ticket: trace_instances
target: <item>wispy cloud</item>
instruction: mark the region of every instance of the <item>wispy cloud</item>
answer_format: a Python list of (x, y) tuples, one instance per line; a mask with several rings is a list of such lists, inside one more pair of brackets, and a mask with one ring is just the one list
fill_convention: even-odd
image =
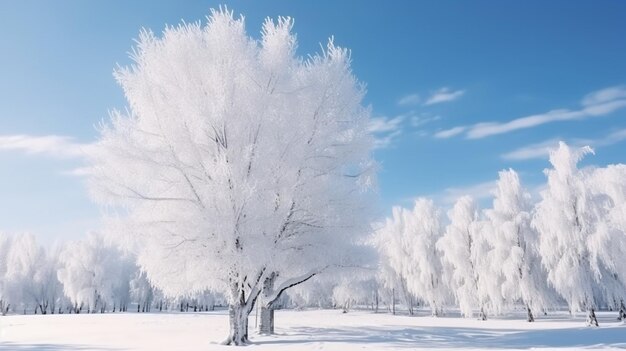
[[(518, 160), (541, 159), (547, 159), (549, 155), (550, 150), (558, 147), (558, 142), (562, 139), (555, 138), (524, 146), (500, 156), (504, 159), (517, 161)], [(579, 146), (590, 146), (597, 148), (612, 145), (620, 142), (626, 140), (626, 129), (622, 129), (611, 133), (601, 138), (595, 139), (585, 139), (581, 138), (569, 140), (567, 142), (572, 145)]]
[(507, 153), (500, 156), (506, 160), (523, 160), (534, 159), (547, 158), (550, 150), (558, 146), (559, 139), (551, 139), (540, 142), (528, 145), (522, 147)]
[(581, 102), (583, 106), (591, 106), (600, 104), (611, 101), (617, 100), (626, 99), (626, 86), (621, 85), (607, 88), (588, 94), (583, 98)]
[(465, 94), (465, 90), (456, 90), (454, 91), (447, 87), (442, 87), (435, 92), (425, 101), (424, 105), (432, 105), (447, 102), (453, 101), (459, 98)]
[(421, 114), (422, 115), (412, 114), (410, 119), (412, 128), (413, 127), (419, 127), (427, 124), (441, 119), (441, 116), (437, 115)]
[(404, 96), (399, 99), (398, 98), (397, 104), (401, 106), (405, 106), (416, 105), (420, 103), (421, 101), (420, 95), (416, 93), (412, 93)]
[(59, 158), (82, 158), (91, 146), (90, 144), (76, 142), (73, 138), (65, 136), (53, 135), (40, 136), (24, 135), (0, 135), (0, 151), (17, 151), (29, 154), (36, 154)]
[(403, 115), (392, 118), (380, 117), (370, 119), (369, 131), (375, 136), (374, 148), (379, 149), (389, 147), (396, 138), (402, 134), (402, 124), (405, 119), (405, 115)]
[(477, 200), (487, 199), (493, 197), (493, 193), (496, 188), (496, 179), (491, 181), (483, 182), (462, 187), (452, 187), (444, 189), (442, 192), (433, 196), (434, 199), (443, 204), (452, 204), (459, 198), (463, 196), (468, 195)]
[(458, 126), (448, 129), (439, 131), (434, 134), (434, 137), (437, 138), (443, 139), (452, 137), (460, 134), (464, 132), (467, 128), (466, 126)]
[(515, 119), (505, 122), (483, 122), (464, 127), (466, 139), (478, 139), (490, 136), (507, 133), (518, 130), (536, 127), (544, 124), (562, 121), (581, 120), (594, 117), (604, 116), (626, 107), (626, 86), (615, 86), (590, 93), (582, 98), (578, 109), (556, 109), (544, 113), (536, 114)]
[(381, 117), (372, 118), (368, 128), (371, 133), (382, 133), (395, 131), (399, 129), (404, 119), (404, 116), (398, 116), (393, 118)]

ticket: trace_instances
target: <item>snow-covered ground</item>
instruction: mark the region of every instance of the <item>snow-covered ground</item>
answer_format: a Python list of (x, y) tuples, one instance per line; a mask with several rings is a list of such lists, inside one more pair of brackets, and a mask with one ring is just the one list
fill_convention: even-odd
[[(599, 313), (600, 328), (586, 328), (582, 317), (573, 318), (561, 314), (548, 318), (540, 318), (534, 323), (525, 322), (522, 315), (484, 321), (451, 317), (437, 318), (423, 317), (395, 316), (383, 313), (375, 314), (369, 311), (354, 311), (344, 314), (339, 310), (310, 310), (306, 311), (278, 311), (276, 315), (276, 336), (260, 336), (252, 334), (252, 348), (256, 350), (340, 350), (475, 349), (621, 349), (626, 348), (626, 325), (615, 321), (615, 313)], [(227, 335), (227, 317), (224, 311), (206, 313), (148, 313), (57, 315), (19, 315), (0, 317), (0, 350), (43, 350), (47, 351), (78, 350), (221, 350), (234, 348), (217, 344)], [(249, 325), (254, 328), (255, 318), (252, 314)]]

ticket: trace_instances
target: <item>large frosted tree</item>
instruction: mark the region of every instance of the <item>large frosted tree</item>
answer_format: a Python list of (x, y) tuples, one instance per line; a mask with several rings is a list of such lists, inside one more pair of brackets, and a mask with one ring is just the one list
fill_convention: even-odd
[(601, 297), (606, 307), (620, 311), (618, 318), (622, 320), (626, 319), (626, 266), (623, 261), (626, 250), (626, 165), (619, 164), (594, 169), (589, 176), (588, 181), (590, 190), (594, 196), (601, 219), (595, 227), (595, 231), (590, 237), (588, 241), (591, 254), (591, 262), (596, 278), (600, 283), (603, 293)]
[(597, 300), (601, 286), (602, 272), (596, 262), (594, 250), (590, 244), (599, 222), (602, 218), (598, 200), (588, 188), (588, 175), (576, 167), (579, 160), (592, 151), (589, 147), (579, 148), (572, 148), (561, 142), (558, 148), (550, 152), (550, 162), (554, 168), (545, 170), (548, 180), (548, 188), (542, 192), (542, 200), (538, 203), (533, 223), (534, 227), (539, 231), (539, 248), (543, 264), (548, 272), (548, 280), (567, 302), (571, 312), (586, 311), (589, 325), (598, 325), (595, 311), (599, 305)]
[[(492, 268), (496, 273), (489, 283), (499, 288), (492, 295), (498, 294), (500, 298), (491, 300), (509, 304), (521, 301), (527, 310), (527, 321), (534, 322), (534, 316), (552, 306), (552, 292), (546, 284), (546, 273), (542, 266), (537, 247), (538, 243), (537, 232), (531, 226), (531, 218), (532, 204), (530, 200), (530, 194), (523, 189), (518, 174), (512, 170), (500, 171), (492, 209), (485, 210), (486, 216), (489, 220), (489, 228), (487, 239), (491, 248), (487, 257)], [(499, 306), (498, 310), (505, 306)]]
[(323, 52), (304, 59), (296, 55), (296, 43), (292, 19), (266, 20), (260, 41), (246, 35), (243, 18), (236, 19), (229, 10), (213, 11), (206, 25), (195, 23), (166, 28), (160, 38), (148, 31), (142, 32), (132, 56), (135, 62), (132, 66), (118, 69), (114, 74), (124, 90), (129, 106), (128, 111), (113, 111), (111, 121), (102, 127), (101, 138), (91, 156), (91, 187), (94, 198), (102, 204), (120, 208), (122, 230), (138, 238), (138, 260), (151, 282), (171, 296), (210, 289), (224, 293), (229, 299), (230, 333), (225, 343), (240, 345), (247, 342), (248, 316), (265, 286), (269, 302), (287, 288), (306, 280), (332, 266), (348, 262), (347, 250), (356, 235), (367, 232), (364, 214), (366, 190), (372, 184), (371, 137), (367, 131), (369, 112), (361, 103), (365, 91), (351, 72), (349, 52), (330, 41)]

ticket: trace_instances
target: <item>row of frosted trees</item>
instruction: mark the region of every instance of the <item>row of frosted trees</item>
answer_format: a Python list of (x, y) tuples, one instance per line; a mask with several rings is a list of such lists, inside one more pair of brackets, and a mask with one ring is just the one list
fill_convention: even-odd
[(626, 296), (626, 265), (623, 260), (626, 250), (626, 165), (613, 165), (603, 168), (578, 168), (577, 164), (585, 154), (592, 153), (591, 148), (574, 149), (563, 143), (550, 154), (551, 169), (544, 170), (548, 180), (537, 201), (533, 202), (529, 193), (522, 186), (516, 171), (500, 171), (492, 207), (480, 211), (476, 202), (469, 196), (460, 197), (447, 213), (447, 221), (432, 200), (422, 198), (417, 200), (413, 209), (393, 208), (393, 214), (377, 232), (375, 241), (381, 255), (380, 278), (385, 287), (398, 291), (409, 307), (415, 299), (430, 307), (433, 315), (441, 315), (445, 307), (457, 306), (465, 317), (476, 315), (482, 319), (521, 307), (527, 312), (528, 321), (533, 321), (536, 316), (566, 305), (570, 313), (585, 311), (589, 325), (597, 325), (595, 311), (600, 308), (619, 311), (619, 319), (626, 317), (624, 303)]
[(10, 235), (0, 233), (0, 307), (2, 316), (8, 313), (35, 313), (33, 314), (116, 312), (126, 311), (131, 307), (138, 312), (149, 312), (152, 308), (160, 310), (201, 311), (212, 309), (217, 304), (224, 304), (223, 298), (207, 291), (167, 298), (147, 280), (146, 274), (139, 269), (136, 262), (136, 257), (107, 242), (103, 236), (92, 233), (83, 240), (72, 242), (50, 248), (40, 245), (32, 234), (22, 234)]

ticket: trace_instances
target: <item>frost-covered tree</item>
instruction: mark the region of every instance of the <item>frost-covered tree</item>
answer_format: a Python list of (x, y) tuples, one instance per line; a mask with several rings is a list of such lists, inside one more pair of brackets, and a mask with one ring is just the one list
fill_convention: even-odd
[(137, 303), (137, 312), (149, 312), (154, 298), (154, 289), (149, 281), (145, 272), (140, 270), (136, 270), (133, 277), (130, 282), (130, 293), (131, 299)]
[(35, 236), (29, 233), (19, 234), (14, 236), (11, 246), (7, 254), (7, 269), (5, 275), (5, 284), (7, 284), (10, 299), (20, 304), (21, 310), (26, 311), (32, 309), (36, 313), (40, 310), (42, 314), (47, 314), (50, 302), (48, 298), (50, 294), (48, 288), (57, 288), (51, 277), (54, 277), (54, 267), (49, 265), (49, 261), (43, 248), (36, 241)]
[(291, 33), (293, 21), (288, 18), (264, 22), (261, 41), (247, 37), (243, 19), (235, 19), (229, 10), (213, 11), (206, 25), (195, 23), (166, 28), (161, 38), (148, 31), (142, 32), (133, 55), (135, 65), (117, 70), (115, 74), (129, 102), (128, 112), (113, 112), (110, 123), (102, 128), (101, 137), (91, 157), (91, 187), (94, 198), (102, 204), (122, 207), (127, 215), (123, 222), (124, 231), (141, 240), (138, 260), (151, 282), (171, 296), (209, 289), (221, 290), (229, 299), (230, 334), (225, 343), (240, 345), (247, 342), (247, 318), (262, 290), (266, 287), (265, 303), (270, 302), (287, 288), (304, 281), (333, 265), (347, 260), (345, 247), (351, 244), (353, 236), (367, 232), (363, 215), (365, 191), (372, 181), (371, 138), (368, 132), (369, 111), (361, 106), (364, 91), (351, 72), (349, 52), (329, 42), (324, 52), (304, 59), (297, 56), (295, 35)]
[(441, 213), (432, 200), (421, 198), (416, 200), (413, 210), (405, 212), (406, 232), (406, 245), (410, 254), (407, 258), (410, 262), (407, 267), (407, 285), (410, 292), (419, 298), (430, 307), (433, 316), (440, 316), (443, 312), (443, 307), (449, 292), (444, 283), (442, 277), (443, 270), (440, 255), (436, 247), (437, 242), (443, 234), (442, 217)]
[(58, 272), (58, 278), (62, 283), (65, 294), (74, 305), (72, 310), (77, 314), (86, 306), (88, 312), (115, 310), (119, 309), (125, 310), (129, 300), (130, 276), (134, 262), (125, 257), (121, 250), (107, 243), (102, 236), (96, 233), (90, 233), (85, 239), (67, 243), (60, 257), (61, 266)]
[(0, 232), (0, 314), (3, 315), (7, 314), (11, 306), (10, 296), (9, 291), (9, 285), (7, 282), (6, 274), (8, 267), (8, 254), (11, 247), (13, 237), (5, 233)]
[[(487, 257), (490, 265), (495, 273), (489, 284), (498, 288), (493, 294), (498, 294), (501, 298), (490, 299), (499, 303), (507, 303), (510, 309), (510, 304), (520, 301), (524, 304), (527, 312), (527, 321), (534, 322), (534, 316), (543, 312), (553, 304), (552, 291), (548, 288), (546, 273), (541, 264), (541, 260), (537, 249), (538, 241), (537, 233), (531, 226), (531, 218), (532, 204), (530, 198), (530, 194), (523, 189), (517, 173), (512, 170), (500, 171), (493, 203), (493, 208), (485, 211), (486, 216), (489, 220), (489, 234), (486, 236), (491, 248)], [(498, 311), (506, 306), (497, 306)]]
[(589, 187), (599, 208), (601, 218), (593, 233), (588, 240), (592, 267), (601, 286), (603, 293), (602, 298), (607, 307), (619, 311), (618, 319), (622, 320), (626, 319), (626, 266), (623, 261), (626, 250), (626, 165), (620, 164), (594, 169), (589, 177)]
[(5, 315), (10, 309), (17, 312), (40, 314), (55, 313), (55, 308), (64, 302), (62, 287), (56, 276), (58, 261), (57, 257), (58, 251), (53, 248), (49, 252), (37, 242), (35, 236), (29, 233), (23, 233), (14, 235), (0, 234), (0, 312)]
[(353, 306), (366, 306), (371, 305), (373, 296), (371, 293), (376, 286), (374, 279), (367, 279), (366, 276), (344, 276), (332, 290), (332, 298), (334, 305), (342, 308), (344, 313), (348, 313)]
[(483, 224), (479, 220), (479, 214), (476, 203), (470, 196), (463, 196), (457, 200), (453, 207), (448, 213), (450, 222), (447, 226), (443, 235), (437, 243), (437, 248), (441, 251), (442, 255), (444, 278), (453, 292), (458, 303), (462, 314), (466, 317), (472, 317), (474, 309), (479, 309), (479, 318), (486, 320), (486, 305), (489, 299), (484, 294), (485, 289), (480, 289), (481, 279), (481, 264), (486, 254), (484, 239), (481, 234)]
[(550, 152), (550, 161), (553, 167), (544, 171), (548, 179), (548, 188), (541, 193), (542, 199), (538, 204), (533, 221), (534, 226), (539, 232), (539, 249), (543, 264), (548, 272), (548, 280), (567, 302), (571, 312), (586, 310), (588, 325), (598, 325), (596, 315), (598, 290), (602, 272), (599, 271), (590, 248), (589, 241), (596, 229), (601, 217), (597, 202), (587, 185), (587, 175), (577, 168), (577, 164), (584, 155), (594, 152), (588, 147), (573, 149), (561, 142), (558, 148)]
[(400, 207), (394, 207), (392, 210), (392, 216), (386, 219), (384, 224), (375, 232), (374, 244), (377, 248), (379, 253), (379, 273), (378, 278), (384, 288), (391, 291), (391, 301), (389, 302), (395, 314), (395, 307), (396, 297), (400, 297), (405, 304), (409, 314), (413, 314), (413, 306), (416, 299), (409, 289), (409, 272), (413, 272), (414, 262), (413, 254), (409, 245), (412, 241), (417, 240), (413, 232), (408, 229), (407, 218), (411, 216), (409, 211)]

